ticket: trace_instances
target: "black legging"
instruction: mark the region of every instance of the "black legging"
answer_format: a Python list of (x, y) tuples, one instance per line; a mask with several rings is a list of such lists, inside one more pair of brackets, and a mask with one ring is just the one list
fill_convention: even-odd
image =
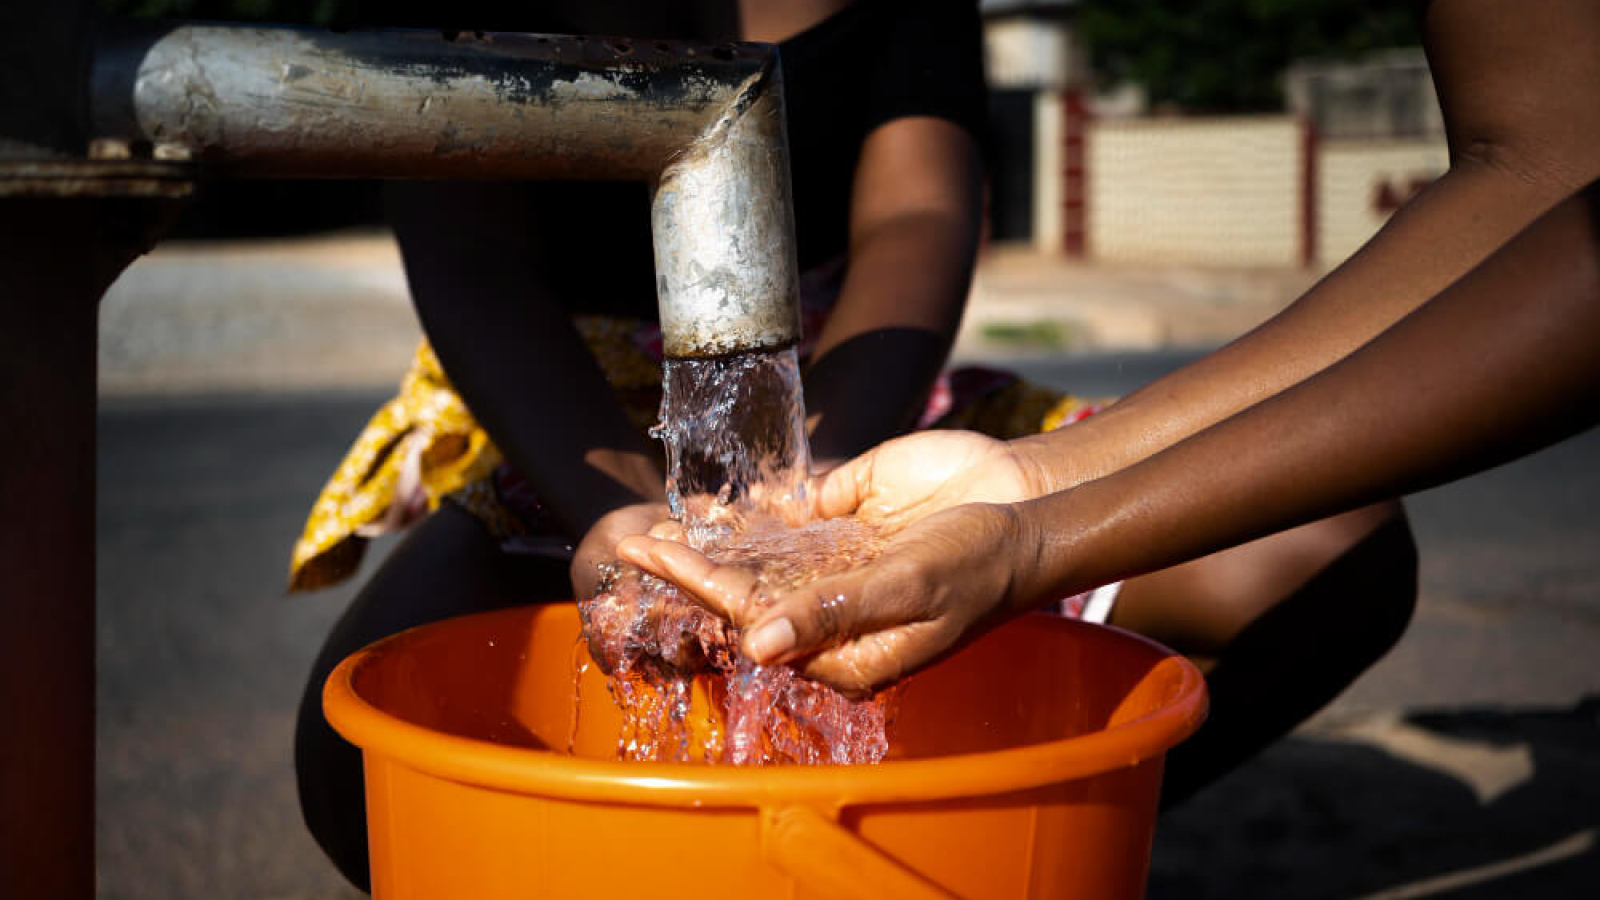
[(566, 562), (504, 554), (475, 517), (449, 502), (413, 529), (378, 570), (334, 626), (315, 661), (299, 707), (295, 739), (295, 763), (302, 813), (311, 834), (347, 879), (365, 891), (370, 889), (363, 769), (360, 751), (340, 737), (323, 717), (321, 699), (324, 681), (341, 660), (369, 643), (410, 628), (449, 617), (525, 603), (564, 599), (570, 592)]
[(1168, 753), (1161, 805), (1169, 809), (1242, 764), (1320, 710), (1395, 645), (1405, 631), (1415, 607), (1417, 555), (1408, 522), (1402, 515), (1379, 526), (1285, 599), (1252, 622), (1230, 642), (1207, 677), (1210, 705), (1209, 717), (1194, 736)]
[[(1168, 754), (1162, 807), (1174, 806), (1241, 764), (1323, 707), (1399, 640), (1414, 610), (1417, 555), (1408, 525), (1403, 516), (1380, 526), (1291, 595), (1244, 629), (1229, 645), (1208, 677), (1212, 713), (1197, 734)], [(414, 530), (390, 556), (337, 623), (316, 660), (299, 709), (294, 757), (304, 818), (316, 840), (352, 884), (370, 890), (363, 773), (360, 752), (337, 735), (321, 715), (321, 691), (328, 674), (344, 657), (377, 639), (450, 616), (563, 597), (569, 591), (565, 563), (504, 555), (471, 515), (448, 503)]]

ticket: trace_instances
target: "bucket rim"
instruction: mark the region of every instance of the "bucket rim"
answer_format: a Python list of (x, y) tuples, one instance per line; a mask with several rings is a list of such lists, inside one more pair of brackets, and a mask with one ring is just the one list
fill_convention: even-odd
[[(435, 731), (381, 710), (359, 695), (354, 686), (358, 672), (413, 633), (459, 619), (529, 614), (525, 607), (471, 614), (424, 625), (380, 640), (343, 659), (324, 683), (324, 714), (336, 731), (364, 752), (442, 779), (497, 791), (576, 801), (620, 803), (657, 807), (767, 808), (799, 803), (824, 808), (956, 799), (1013, 792), (1110, 773), (1158, 758), (1192, 734), (1205, 719), (1208, 703), (1203, 675), (1190, 661), (1158, 643), (1122, 629), (1040, 614), (1045, 627), (1107, 630), (1122, 640), (1140, 643), (1158, 655), (1155, 667), (1175, 667), (1179, 682), (1169, 701), (1154, 711), (1089, 734), (990, 751), (860, 765), (734, 767), (676, 763), (588, 759), (537, 748), (517, 747)], [(532, 612), (539, 617), (564, 604), (547, 604)]]

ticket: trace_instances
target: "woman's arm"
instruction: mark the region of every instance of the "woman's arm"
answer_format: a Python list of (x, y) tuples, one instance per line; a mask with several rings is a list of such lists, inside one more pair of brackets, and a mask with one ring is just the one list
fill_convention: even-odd
[(1368, 502), (1412, 492), (1503, 463), (1595, 425), (1600, 415), (1600, 181), (1564, 201), (1474, 271), (1361, 349), (1322, 373), (1133, 467), (1067, 492), (1025, 503), (1019, 509), (1024, 529), (1037, 535), (1037, 560), (1019, 580), (1016, 600), (1021, 606), (1056, 591), (1150, 571)]
[[(753, 588), (737, 570), (713, 569), (686, 548), (645, 538), (628, 539), (626, 558), (671, 576), (718, 608), (742, 612), (746, 651), (764, 662), (794, 659), (845, 642), (806, 661), (808, 673), (856, 692), (920, 667), (1000, 619), (1053, 597), (1169, 565), (1249, 538), (1493, 464), (1594, 423), (1599, 375), (1592, 350), (1600, 336), (1600, 272), (1594, 218), (1596, 186), (1568, 200), (1479, 266), (1499, 246), (1600, 171), (1600, 6), (1586, 0), (1541, 0), (1513, 15), (1492, 0), (1433, 0), (1427, 20), (1427, 44), (1452, 146), (1452, 170), (1403, 209), (1366, 247), (1287, 311), (1236, 343), (1069, 429), (999, 447), (957, 448), (980, 466), (1001, 463), (1014, 474), (998, 489), (984, 481), (975, 498), (992, 502), (958, 505), (963, 490), (933, 489), (875, 461), (888, 452), (915, 458), (922, 435), (901, 440), (833, 472), (818, 494), (886, 514), (914, 504), (918, 514), (877, 561), (754, 609), (744, 602)], [(1083, 485), (1018, 506), (998, 503), (1011, 488), (1046, 492)]]
[(806, 403), (811, 420), (813, 453), (817, 459), (844, 459), (911, 428), (944, 361), (960, 321), (970, 283), (981, 214), (981, 172), (974, 142), (964, 129), (936, 117), (895, 118), (871, 132), (862, 147), (852, 192), (848, 266), (841, 294), (820, 336), (805, 375)]
[(1045, 476), (1049, 487), (1059, 489), (1111, 472), (1146, 457), (1333, 364), (1443, 290), (1551, 206), (1600, 174), (1600, 5), (1588, 0), (1540, 0), (1515, 12), (1493, 0), (1433, 0), (1425, 21), (1425, 43), (1445, 118), (1452, 159), (1450, 170), (1396, 213), (1368, 244), (1278, 316), (1221, 350), (1134, 393), (1088, 421), (1027, 443), (1056, 448)]
[(1124, 470), (1065, 491), (1015, 505), (982, 503), (954, 506), (921, 519), (897, 535), (876, 561), (761, 604), (749, 572), (713, 565), (680, 544), (632, 537), (618, 547), (624, 558), (671, 578), (746, 627), (743, 649), (760, 663), (802, 660), (807, 674), (858, 695), (922, 667), (1001, 621), (1061, 596), (1158, 569), (1333, 513), (1430, 486), (1508, 460), (1600, 423), (1600, 181), (1556, 206), (1482, 265), (1347, 358), (1284, 392)]

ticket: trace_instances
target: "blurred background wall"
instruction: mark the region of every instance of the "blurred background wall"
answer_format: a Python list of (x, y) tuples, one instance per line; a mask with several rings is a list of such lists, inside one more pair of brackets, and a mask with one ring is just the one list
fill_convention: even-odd
[[(990, 237), (995, 243), (1031, 246), (1040, 253), (1098, 260), (1231, 266), (1336, 265), (1375, 231), (1400, 202), (1445, 169), (1442, 123), (1410, 9), (1373, 0), (1272, 2), (1221, 0), (1176, 5), (1155, 0), (982, 0), (991, 99), (990, 170)], [(373, 182), (223, 183), (210, 188), (181, 220), (177, 237), (274, 236), (381, 224), (381, 199)], [(358, 0), (98, 0), (106, 14), (340, 25), (358, 14)]]
[(996, 144), (992, 175), (992, 237), (996, 241), (1030, 243), (1040, 252), (1109, 261), (1239, 266), (1336, 265), (1361, 245), (1400, 203), (1447, 168), (1442, 120), (1413, 22), (1371, 3), (1342, 4), (1341, 16), (1317, 2), (1287, 5), (1205, 2), (1184, 13), (1144, 0), (989, 0), (983, 3)]

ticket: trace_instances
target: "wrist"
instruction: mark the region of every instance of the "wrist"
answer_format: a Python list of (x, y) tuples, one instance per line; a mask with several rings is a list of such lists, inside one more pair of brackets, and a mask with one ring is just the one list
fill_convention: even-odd
[(1116, 472), (1153, 451), (1146, 442), (1128, 437), (1130, 420), (1125, 420), (1129, 410), (1120, 403), (1085, 420), (1041, 434), (1027, 436), (1010, 442), (1032, 471), (1039, 497), (1061, 492)]
[(1029, 500), (1049, 495), (1065, 489), (1075, 483), (1066, 472), (1063, 458), (1069, 455), (1058, 445), (1059, 441), (1050, 440), (1051, 434), (1029, 436), (1008, 441), (1005, 446), (1022, 473)]
[(1045, 540), (1047, 533), (1041, 526), (1034, 500), (1017, 503), (998, 505), (1007, 515), (1007, 533), (1002, 564), (1010, 574), (1002, 606), (1007, 616), (1018, 615), (1034, 608), (1046, 593), (1045, 586), (1048, 582), (1048, 553)]
[[(1097, 481), (1016, 504), (1017, 535), (1015, 548), (1011, 554), (1017, 577), (1008, 601), (1017, 613), (1036, 608), (1042, 603), (1095, 588), (1118, 579), (1119, 556), (1116, 552), (1122, 533), (1123, 512), (1101, 499), (1103, 481)], [(1093, 511), (1092, 519), (1083, 511)]]

